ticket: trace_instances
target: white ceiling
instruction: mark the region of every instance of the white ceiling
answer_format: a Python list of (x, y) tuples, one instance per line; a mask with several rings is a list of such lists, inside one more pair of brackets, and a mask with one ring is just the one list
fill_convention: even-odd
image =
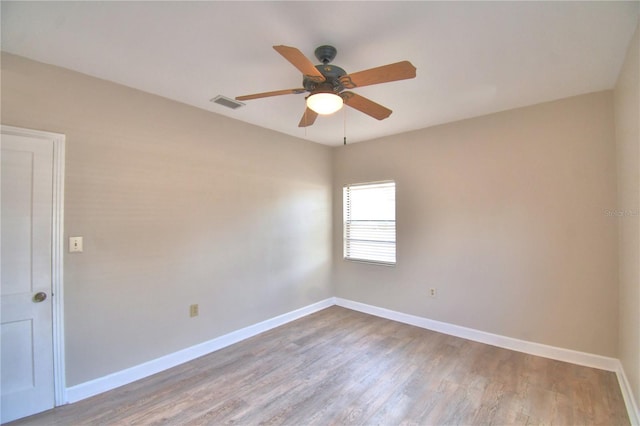
[[(328, 145), (341, 145), (344, 133), (352, 143), (517, 107), (613, 88), (638, 18), (640, 2), (248, 2), (2, 2), (2, 50), (133, 87), (249, 123)], [(296, 127), (304, 110), (304, 94), (290, 95), (247, 101), (245, 106), (235, 111), (209, 102), (218, 93), (231, 98), (244, 94), (301, 87), (301, 73), (271, 48), (282, 44), (297, 47), (315, 63), (314, 49), (321, 44), (333, 44), (339, 51), (334, 63), (350, 73), (407, 59), (417, 67), (417, 78), (355, 89), (354, 91), (394, 110), (392, 116), (380, 122), (350, 108), (330, 116), (320, 116), (312, 127), (301, 129)]]

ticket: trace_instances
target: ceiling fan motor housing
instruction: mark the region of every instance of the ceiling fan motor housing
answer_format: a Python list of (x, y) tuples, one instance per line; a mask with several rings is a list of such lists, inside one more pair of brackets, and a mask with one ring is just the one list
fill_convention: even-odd
[(319, 89), (324, 88), (327, 92), (326, 88), (330, 87), (332, 92), (337, 93), (345, 89), (340, 80), (341, 77), (347, 74), (345, 70), (337, 66), (325, 64), (323, 65), (316, 65), (316, 69), (327, 79), (323, 82), (319, 82), (312, 77), (304, 76), (303, 81), (303, 86), (307, 91), (312, 92), (316, 91)]

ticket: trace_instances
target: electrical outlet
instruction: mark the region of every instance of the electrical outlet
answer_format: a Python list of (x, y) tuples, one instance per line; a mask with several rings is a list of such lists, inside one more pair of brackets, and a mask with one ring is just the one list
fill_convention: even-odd
[(190, 306), (190, 317), (195, 317), (199, 315), (199, 309), (198, 304), (193, 304), (191, 305)]
[(431, 288), (430, 287), (429, 294), (431, 298), (436, 298), (437, 296), (437, 289), (435, 288)]

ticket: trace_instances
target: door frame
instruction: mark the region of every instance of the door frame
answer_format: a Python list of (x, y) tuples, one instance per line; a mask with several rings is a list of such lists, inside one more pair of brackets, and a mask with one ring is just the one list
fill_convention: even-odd
[(53, 368), (54, 380), (54, 403), (56, 407), (67, 403), (66, 392), (64, 340), (64, 297), (63, 274), (64, 244), (64, 192), (65, 160), (65, 148), (66, 136), (62, 134), (3, 125), (0, 125), (0, 132), (4, 134), (42, 139), (52, 142), (53, 150), (53, 172), (52, 181), (53, 187), (51, 224), (52, 222), (52, 257), (51, 261), (52, 297), (53, 356), (54, 364)]

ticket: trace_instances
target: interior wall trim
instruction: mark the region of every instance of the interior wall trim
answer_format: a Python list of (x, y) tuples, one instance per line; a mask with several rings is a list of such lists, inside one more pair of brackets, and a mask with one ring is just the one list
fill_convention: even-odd
[(618, 380), (627, 410), (629, 418), (631, 425), (640, 426), (640, 410), (636, 403), (630, 384), (628, 380), (621, 362), (618, 361), (619, 366), (616, 372)]
[(290, 322), (331, 306), (335, 304), (333, 298), (329, 298), (229, 333), (213, 339), (129, 368), (121, 371), (67, 388), (66, 393), (66, 399), (68, 403), (73, 403), (116, 388), (152, 375), (232, 345), (241, 341)]
[(614, 372), (618, 370), (619, 361), (617, 359), (583, 352), (551, 346), (490, 333), (421, 317), (340, 298), (336, 298), (336, 305), (380, 317), (396, 321), (449, 335), (520, 352), (575, 364)]
[(318, 302), (218, 337), (208, 341), (115, 373), (67, 388), (66, 399), (68, 403), (73, 403), (116, 388), (203, 356), (259, 334), (334, 305), (360, 312), (453, 336), (520, 352), (552, 359), (604, 370), (616, 373), (631, 424), (640, 426), (640, 415), (630, 386), (621, 363), (618, 359), (526, 341), (442, 322), (337, 297), (331, 297)]
[(616, 374), (631, 424), (640, 426), (640, 412), (637, 407), (631, 387), (628, 381), (622, 365), (618, 359), (609, 357), (562, 348), (522, 340), (490, 333), (478, 330), (429, 319), (341, 298), (335, 297), (335, 304), (342, 307), (383, 318), (466, 339), (507, 349), (584, 366), (614, 372)]

